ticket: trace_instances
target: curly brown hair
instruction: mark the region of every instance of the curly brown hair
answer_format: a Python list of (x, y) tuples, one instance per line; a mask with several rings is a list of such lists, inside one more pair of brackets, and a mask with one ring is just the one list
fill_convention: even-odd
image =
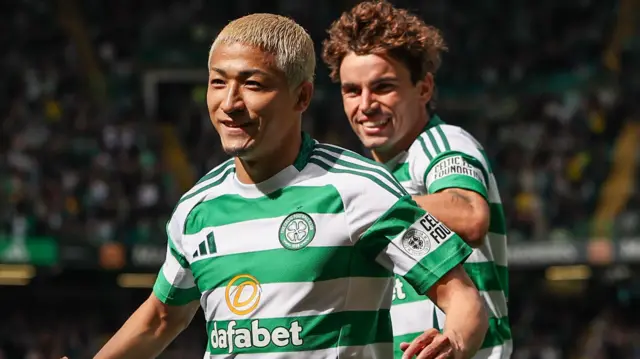
[(333, 23), (328, 31), (329, 37), (323, 43), (323, 49), (322, 58), (331, 70), (330, 77), (335, 82), (339, 82), (339, 69), (342, 61), (348, 53), (353, 52), (358, 55), (386, 53), (395, 59), (404, 63), (410, 71), (412, 82), (416, 82), (422, 79), (429, 73), (435, 74), (441, 63), (440, 53), (447, 51), (447, 47), (438, 29), (428, 25), (418, 17), (403, 9), (395, 8), (391, 3), (384, 1), (368, 1), (360, 3), (347, 12), (343, 13), (340, 18)]

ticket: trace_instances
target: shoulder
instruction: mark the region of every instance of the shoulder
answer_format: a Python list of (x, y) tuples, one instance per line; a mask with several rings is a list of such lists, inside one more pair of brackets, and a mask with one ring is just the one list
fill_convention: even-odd
[(374, 196), (380, 191), (389, 193), (397, 198), (403, 197), (406, 193), (393, 177), (391, 173), (382, 165), (357, 153), (338, 146), (328, 144), (318, 143), (314, 148), (309, 161), (311, 165), (315, 166), (323, 171), (328, 178), (339, 190), (341, 194), (352, 195), (361, 193), (371, 190), (368, 194)]
[(430, 166), (443, 159), (449, 157), (459, 155), (472, 158), (478, 161), (484, 169), (488, 169), (489, 165), (482, 145), (468, 132), (461, 127), (447, 124), (440, 124), (424, 131), (416, 140), (410, 149), (410, 158), (411, 162), (427, 162)]
[(477, 140), (474, 136), (461, 127), (447, 124), (444, 124), (436, 127), (435, 129), (440, 128), (443, 134), (446, 141), (448, 141), (452, 149), (464, 147), (482, 148), (482, 146)]
[(233, 158), (232, 158), (215, 167), (200, 179), (192, 188), (182, 195), (175, 207), (168, 224), (168, 230), (176, 237), (182, 234), (185, 223), (189, 214), (198, 204), (202, 202), (204, 198), (224, 194), (225, 192), (225, 183), (230, 180), (235, 172), (235, 166)]
[(235, 172), (235, 165), (233, 157), (217, 166), (205, 175), (189, 190), (181, 196), (179, 203), (186, 201), (195, 196), (202, 193), (216, 188), (230, 178), (229, 175)]

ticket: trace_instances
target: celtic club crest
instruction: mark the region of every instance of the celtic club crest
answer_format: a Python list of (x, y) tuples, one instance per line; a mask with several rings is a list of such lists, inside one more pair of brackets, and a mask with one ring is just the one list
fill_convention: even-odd
[(301, 212), (297, 212), (289, 215), (285, 218), (280, 226), (279, 233), (279, 240), (283, 247), (290, 250), (298, 250), (307, 246), (312, 241), (315, 236), (316, 228), (314, 221), (308, 214)]

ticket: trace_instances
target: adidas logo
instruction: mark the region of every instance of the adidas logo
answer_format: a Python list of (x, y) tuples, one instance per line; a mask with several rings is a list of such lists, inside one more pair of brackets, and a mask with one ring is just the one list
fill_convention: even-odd
[(207, 236), (205, 240), (200, 243), (197, 250), (193, 253), (192, 258), (196, 258), (202, 256), (214, 254), (218, 251), (217, 250), (215, 240), (213, 232), (210, 232)]

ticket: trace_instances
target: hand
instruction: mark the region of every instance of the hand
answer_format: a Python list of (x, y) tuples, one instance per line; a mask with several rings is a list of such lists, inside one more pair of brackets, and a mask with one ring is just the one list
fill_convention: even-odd
[(400, 348), (404, 353), (402, 359), (411, 359), (417, 355), (417, 359), (451, 359), (456, 358), (456, 350), (449, 338), (435, 329), (429, 329), (416, 338), (410, 343), (404, 342), (400, 344)]

